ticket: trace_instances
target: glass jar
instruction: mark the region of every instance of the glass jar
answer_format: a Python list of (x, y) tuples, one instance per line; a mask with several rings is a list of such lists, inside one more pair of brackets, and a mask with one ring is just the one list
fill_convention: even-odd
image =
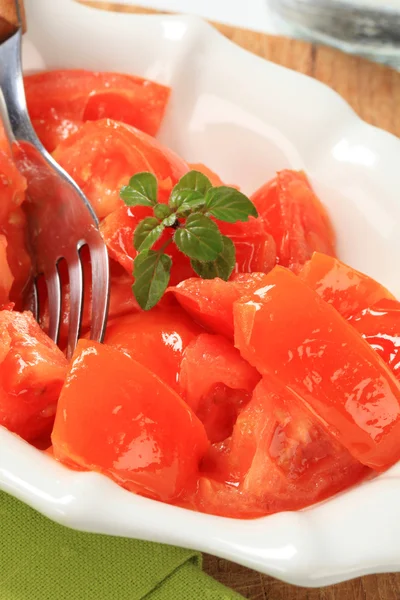
[(363, 55), (392, 65), (400, 69), (400, 0), (268, 0), (270, 6), (276, 14), (294, 27), (300, 35), (339, 47), (343, 50)]

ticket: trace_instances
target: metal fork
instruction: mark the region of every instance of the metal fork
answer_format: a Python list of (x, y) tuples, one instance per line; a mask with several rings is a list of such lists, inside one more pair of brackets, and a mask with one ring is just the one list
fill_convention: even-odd
[(46, 151), (35, 134), (28, 115), (23, 84), (21, 57), (22, 29), (22, 19), (18, 0), (15, 0), (18, 29), (0, 44), (0, 116), (3, 120), (18, 167), (27, 179), (28, 185), (26, 207), (31, 249), (34, 262), (34, 275), (30, 297), (29, 307), (38, 321), (39, 317), (38, 277), (43, 275), (46, 280), (50, 320), (49, 335), (57, 344), (60, 330), (62, 293), (58, 264), (64, 258), (68, 266), (70, 290), (70, 310), (67, 354), (71, 356), (77, 344), (82, 318), (84, 283), (80, 251), (85, 245), (89, 247), (92, 272), (92, 304), (91, 339), (102, 342), (107, 319), (109, 295), (109, 266), (107, 250), (98, 228), (98, 221), (87, 199), (72, 179), (53, 159)]

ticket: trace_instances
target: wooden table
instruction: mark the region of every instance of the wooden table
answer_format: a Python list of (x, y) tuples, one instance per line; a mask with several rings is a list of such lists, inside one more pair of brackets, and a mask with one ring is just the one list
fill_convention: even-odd
[[(342, 95), (362, 118), (370, 123), (400, 136), (400, 74), (386, 67), (369, 62), (357, 57), (346, 55), (334, 49), (280, 37), (270, 36), (219, 24), (214, 24), (222, 33), (240, 46), (274, 62), (312, 76), (333, 88)], [(383, 575), (366, 577), (327, 588), (316, 590), (311, 590), (296, 588), (227, 561), (209, 556), (204, 556), (204, 569), (212, 576), (229, 587), (234, 589), (250, 600), (400, 600), (400, 575)], [(108, 2), (90, 2), (90, 6), (122, 12), (156, 12)]]

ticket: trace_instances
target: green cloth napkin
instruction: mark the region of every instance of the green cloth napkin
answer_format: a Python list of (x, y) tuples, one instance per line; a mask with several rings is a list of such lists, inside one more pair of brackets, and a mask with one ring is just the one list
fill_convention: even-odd
[(192, 600), (240, 600), (241, 596), (221, 585), (201, 571), (201, 554), (174, 547), (135, 540), (77, 532), (52, 522), (8, 494), (0, 492), (0, 600)]

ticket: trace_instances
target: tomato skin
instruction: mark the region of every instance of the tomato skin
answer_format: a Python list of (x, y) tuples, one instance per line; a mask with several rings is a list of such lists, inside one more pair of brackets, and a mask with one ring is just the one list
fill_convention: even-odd
[(187, 347), (202, 331), (179, 307), (165, 309), (156, 307), (150, 311), (126, 315), (110, 321), (107, 327), (105, 339), (105, 344), (119, 349), (151, 371), (165, 383), (179, 393), (180, 391), (179, 379), (182, 357)]
[(375, 352), (337, 311), (297, 277), (282, 267), (276, 267), (265, 279), (268, 284), (248, 298), (234, 304), (235, 343), (244, 357), (263, 374), (277, 377), (299, 396), (307, 407), (317, 416), (322, 424), (362, 463), (376, 470), (384, 470), (400, 459), (400, 449), (396, 441), (400, 432), (400, 386), (391, 372)]
[(258, 288), (265, 277), (264, 273), (236, 274), (231, 281), (226, 282), (218, 278), (207, 280), (196, 278), (187, 279), (175, 287), (168, 288), (168, 292), (173, 293), (179, 303), (192, 318), (211, 332), (223, 335), (233, 340), (233, 303), (243, 295), (251, 294), (253, 290)]
[(189, 501), (198, 510), (228, 517), (251, 518), (285, 510), (297, 510), (332, 495), (367, 476), (372, 472), (353, 458), (350, 453), (329, 435), (298, 401), (293, 394), (272, 380), (264, 378), (256, 387), (250, 402), (239, 415), (231, 438), (223, 443), (212, 446), (202, 465), (202, 475), (196, 492)]
[(28, 107), (33, 124), (42, 142), (51, 153), (58, 145), (78, 129), (84, 122), (107, 118), (127, 123), (153, 136), (157, 133), (163, 117), (171, 90), (167, 87), (139, 77), (115, 73), (95, 72), (80, 70), (54, 70), (27, 76), (24, 80)]
[(299, 275), (302, 280), (320, 295), (322, 299), (332, 305), (343, 317), (347, 318), (358, 313), (382, 299), (394, 299), (393, 295), (383, 286), (373, 279), (338, 260), (324, 254), (314, 253), (312, 259), (305, 264)]
[(117, 349), (81, 339), (74, 355), (72, 365), (60, 397), (52, 439), (54, 454), (59, 461), (71, 461), (79, 466), (105, 474), (127, 489), (146, 496), (168, 502), (175, 500), (186, 490), (194, 486), (199, 461), (209, 446), (203, 426), (180, 397), (147, 369)]
[(173, 187), (188, 170), (188, 165), (173, 152), (148, 135), (128, 125), (107, 119), (85, 123), (78, 131), (59, 145), (54, 153), (54, 158), (74, 179), (86, 195), (99, 218), (103, 218), (119, 207), (124, 205), (119, 196), (120, 189), (128, 183), (130, 178), (137, 173), (147, 171), (155, 175), (159, 184), (159, 201), (166, 201)]
[(67, 361), (62, 353), (40, 328), (29, 312), (20, 313), (3, 310), (0, 314), (0, 424), (29, 441), (49, 433), (54, 420), (58, 396), (62, 387), (67, 368)]
[(195, 338), (186, 348), (182, 358), (179, 380), (182, 396), (204, 424), (208, 437), (212, 443), (224, 440), (231, 434), (239, 412), (249, 401), (254, 388), (260, 379), (258, 372), (245, 361), (229, 341), (222, 336), (203, 333)]
[(383, 299), (378, 302), (369, 308), (364, 309), (361, 313), (350, 318), (349, 322), (363, 337), (381, 357), (394, 373), (397, 379), (400, 379), (400, 302), (389, 299)]
[(335, 235), (326, 210), (315, 194), (304, 172), (285, 170), (277, 173), (276, 178), (263, 186), (250, 197), (261, 217), (265, 220), (268, 229), (276, 242), (277, 258), (278, 264), (289, 268), (297, 273), (305, 262), (310, 259), (315, 250), (335, 257)]

